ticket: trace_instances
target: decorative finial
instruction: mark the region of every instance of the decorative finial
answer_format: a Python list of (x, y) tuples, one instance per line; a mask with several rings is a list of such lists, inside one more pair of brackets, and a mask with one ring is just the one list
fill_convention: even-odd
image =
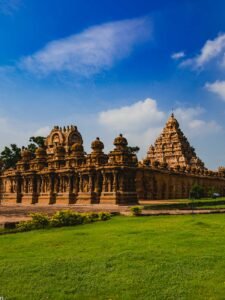
[(172, 106), (171, 113), (171, 117), (174, 117), (174, 108)]

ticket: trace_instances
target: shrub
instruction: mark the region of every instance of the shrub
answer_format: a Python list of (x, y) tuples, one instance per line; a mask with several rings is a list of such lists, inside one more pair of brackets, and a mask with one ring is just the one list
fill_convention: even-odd
[(23, 221), (19, 222), (16, 226), (17, 231), (21, 232), (25, 231), (29, 231), (35, 229), (34, 225), (32, 221), (32, 220), (28, 221)]
[(190, 198), (193, 199), (201, 199), (204, 195), (204, 190), (202, 186), (196, 184), (193, 186), (192, 187), (190, 191)]
[(39, 213), (34, 213), (30, 215), (32, 218), (32, 220), (19, 222), (16, 226), (16, 227), (18, 230), (19, 231), (29, 231), (29, 230), (45, 228), (45, 227), (49, 226), (49, 218), (47, 215)]
[(99, 214), (97, 213), (86, 213), (84, 214), (83, 215), (84, 219), (84, 223), (90, 223), (95, 222), (99, 220)]
[(81, 214), (67, 210), (63, 210), (55, 213), (52, 217), (50, 221), (50, 225), (53, 227), (57, 227), (68, 226), (78, 225), (84, 223), (85, 216)]
[(32, 218), (32, 220), (31, 221), (36, 229), (44, 228), (48, 226), (49, 226), (50, 221), (48, 216), (44, 214), (40, 213), (34, 213), (30, 215)]
[(48, 217), (48, 216), (44, 214), (38, 213), (31, 214), (32, 218), (32, 220), (27, 221), (23, 221), (17, 224), (16, 227), (16, 231), (27, 231), (49, 227), (56, 227), (71, 226), (90, 223), (98, 221), (105, 221), (110, 219), (112, 214), (104, 212), (96, 213), (81, 213), (73, 212), (69, 210), (63, 210), (55, 213), (52, 217)]
[(110, 219), (111, 218), (111, 214), (106, 212), (101, 212), (99, 213), (98, 214), (98, 219), (101, 221), (105, 221)]
[(142, 211), (142, 207), (138, 206), (134, 206), (130, 208), (130, 210), (134, 216), (136, 216), (141, 215)]

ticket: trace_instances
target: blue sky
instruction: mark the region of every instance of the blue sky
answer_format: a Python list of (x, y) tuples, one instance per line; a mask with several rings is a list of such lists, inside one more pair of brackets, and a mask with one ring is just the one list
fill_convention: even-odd
[(224, 1), (191, 0), (175, 1), (135, 1), (113, 1), (47, 0), (43, 1), (25, 0), (0, 0), (0, 131), (1, 147), (14, 142), (20, 145), (25, 144), (30, 136), (36, 134), (46, 135), (53, 125), (76, 124), (83, 135), (86, 151), (90, 150), (90, 142), (99, 135), (105, 144), (106, 152), (111, 149), (114, 137), (121, 132), (125, 134), (131, 145), (139, 145), (141, 149), (139, 157), (144, 157), (148, 148), (160, 132), (167, 118), (173, 109), (184, 132), (208, 167), (213, 169), (225, 164), (225, 7)]

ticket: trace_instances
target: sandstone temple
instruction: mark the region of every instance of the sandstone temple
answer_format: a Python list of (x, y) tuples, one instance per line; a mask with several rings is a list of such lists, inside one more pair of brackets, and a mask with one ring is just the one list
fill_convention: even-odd
[(55, 126), (45, 141), (45, 147), (37, 148), (35, 155), (26, 149), (22, 150), (20, 159), (15, 169), (8, 169), (0, 172), (0, 199), (2, 204), (21, 204), (28, 205), (33, 204), (38, 205), (61, 204), (117, 204), (121, 205), (138, 203), (140, 201), (159, 199), (174, 199), (187, 198), (193, 185), (198, 184), (204, 188), (205, 195), (212, 188), (220, 194), (225, 196), (225, 168), (220, 167), (217, 171), (209, 171), (198, 157), (181, 130), (178, 122), (172, 113), (161, 134), (150, 148), (144, 160), (138, 161), (137, 156), (131, 150), (125, 137), (121, 133), (114, 141), (114, 149), (107, 154), (103, 153), (104, 143), (98, 138), (91, 143), (92, 153), (86, 154), (84, 150), (82, 137), (76, 126), (61, 127)]

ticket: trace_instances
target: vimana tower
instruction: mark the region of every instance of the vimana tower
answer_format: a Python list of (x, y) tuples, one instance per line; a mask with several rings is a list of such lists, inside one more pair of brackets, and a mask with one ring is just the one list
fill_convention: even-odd
[(192, 185), (199, 184), (204, 188), (205, 195), (213, 187), (220, 195), (225, 195), (225, 168), (220, 167), (217, 172), (208, 170), (198, 157), (181, 130), (178, 122), (172, 113), (161, 134), (150, 147), (146, 157), (143, 161), (138, 161), (137, 156), (131, 150), (125, 137), (121, 134), (113, 140), (114, 149), (108, 153), (104, 154), (104, 143), (97, 137), (91, 144), (91, 153), (87, 154), (84, 150), (82, 137), (76, 126), (59, 127), (55, 126), (45, 140), (45, 146), (37, 148), (35, 155), (25, 148), (21, 153), (21, 159), (17, 164), (15, 169), (0, 170), (0, 198), (2, 204), (46, 205), (59, 204), (117, 204), (121, 205), (134, 204), (141, 200), (188, 198)]

